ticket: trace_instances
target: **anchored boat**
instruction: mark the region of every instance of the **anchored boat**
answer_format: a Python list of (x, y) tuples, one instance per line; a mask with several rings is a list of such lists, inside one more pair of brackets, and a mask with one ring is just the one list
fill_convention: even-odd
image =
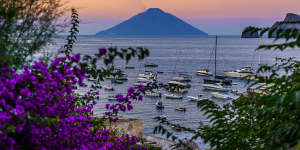
[(218, 92), (212, 92), (211, 94), (213, 98), (221, 99), (225, 99), (226, 100), (231, 98), (231, 97), (225, 94), (222, 94)]
[(186, 109), (184, 105), (183, 104), (179, 104), (175, 109), (175, 110), (180, 111), (186, 111)]
[(183, 97), (179, 95), (171, 94), (165, 94), (164, 97), (165, 95), (166, 99), (182, 99)]
[(232, 78), (243, 78), (251, 76), (255, 75), (254, 74), (251, 68), (252, 67), (244, 67), (239, 69), (238, 69), (234, 71), (230, 71), (224, 72), (225, 75)]
[(220, 84), (218, 83), (214, 83), (216, 84), (202, 84), (203, 88), (206, 90), (220, 91), (227, 92), (229, 91), (229, 89), (224, 87)]
[(145, 96), (152, 97), (161, 97), (161, 92), (157, 91), (158, 92), (151, 91), (147, 91), (146, 93), (145, 91)]

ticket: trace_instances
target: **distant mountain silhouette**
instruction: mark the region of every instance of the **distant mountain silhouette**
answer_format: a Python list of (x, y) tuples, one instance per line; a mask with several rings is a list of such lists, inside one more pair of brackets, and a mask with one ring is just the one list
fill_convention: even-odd
[(144, 12), (132, 17), (129, 19), (111, 28), (97, 33), (96, 35), (206, 35), (208, 34), (194, 27), (173, 15), (165, 12), (158, 8), (150, 8)]

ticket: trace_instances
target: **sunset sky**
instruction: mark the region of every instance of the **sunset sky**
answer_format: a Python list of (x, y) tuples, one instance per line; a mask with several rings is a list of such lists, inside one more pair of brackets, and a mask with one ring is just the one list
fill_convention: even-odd
[(164, 11), (172, 14), (180, 18), (194, 26), (206, 32), (211, 35), (217, 34), (222, 35), (239, 35), (244, 28), (249, 25), (262, 26), (271, 26), (275, 21), (284, 19), (286, 13), (291, 12), (300, 14), (300, 0), (70, 0), (68, 4), (71, 7), (75, 7), (79, 9), (81, 21), (81, 34), (94, 34), (99, 31), (109, 28), (149, 8), (160, 8)]

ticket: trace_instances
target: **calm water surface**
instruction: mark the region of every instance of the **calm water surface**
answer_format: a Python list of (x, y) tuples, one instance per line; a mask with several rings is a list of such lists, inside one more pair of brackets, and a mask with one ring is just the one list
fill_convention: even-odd
[[(214, 48), (215, 37), (186, 37), (182, 38), (178, 37), (152, 37), (145, 38), (141, 37), (135, 38), (119, 38), (80, 37), (74, 49), (75, 53), (89, 54), (91, 55), (98, 52), (98, 48), (113, 46), (120, 48), (135, 47), (140, 46), (149, 48), (150, 52), (150, 56), (145, 60), (140, 62), (136, 59), (132, 60), (128, 65), (135, 66), (134, 70), (124, 70), (125, 62), (118, 60), (115, 63), (117, 67), (122, 69), (129, 76), (128, 81), (120, 85), (112, 85), (108, 80), (101, 84), (114, 86), (116, 90), (111, 92), (100, 89), (101, 98), (94, 109), (95, 115), (103, 115), (105, 103), (109, 103), (105, 98), (110, 95), (114, 95), (120, 93), (125, 93), (127, 88), (136, 82), (137, 75), (144, 72), (143, 64), (146, 62), (153, 62), (160, 66), (151, 70), (158, 71), (162, 71), (165, 73), (157, 75), (159, 82), (168, 82), (171, 78), (176, 76), (179, 72), (183, 72), (192, 75), (194, 80), (189, 84), (193, 85), (185, 95), (183, 100), (166, 100), (162, 97), (165, 107), (163, 110), (156, 110), (155, 105), (156, 99), (146, 98), (141, 102), (134, 102), (134, 111), (127, 113), (120, 114), (123, 116), (137, 118), (143, 120), (143, 133), (146, 135), (153, 135), (153, 129), (157, 124), (153, 119), (155, 116), (166, 115), (170, 121), (189, 127), (194, 128), (198, 127), (198, 122), (208, 123), (201, 111), (196, 108), (196, 103), (186, 101), (186, 96), (196, 96), (201, 94), (210, 99), (210, 91), (203, 91), (201, 84), (203, 81), (203, 77), (197, 76), (195, 72), (199, 69), (209, 67), (213, 72), (213, 59), (209, 65), (211, 53)], [(285, 52), (273, 51), (255, 51), (258, 45), (266, 43), (271, 43), (272, 41), (268, 39), (241, 39), (237, 37), (219, 37), (217, 56), (217, 73), (221, 75), (224, 70), (232, 70), (246, 66), (250, 66), (256, 69), (259, 63), (264, 64), (273, 64), (275, 57), (287, 57), (291, 56), (300, 59), (300, 54), (299, 49), (292, 49)], [(234, 80), (232, 81), (238, 85), (233, 85), (232, 89), (241, 92), (245, 91), (246, 81)], [(51, 46), (50, 50), (54, 51), (66, 43), (63, 39), (55, 39), (56, 44)], [(178, 112), (173, 109), (179, 104), (185, 104), (187, 112)], [(230, 100), (223, 100), (211, 99), (220, 105), (222, 105), (230, 102)], [(204, 148), (209, 147), (209, 145), (204, 143), (198, 139), (197, 144)], [(176, 134), (183, 138), (191, 136), (187, 133), (181, 133), (177, 132)], [(161, 93), (168, 93), (162, 90)]]

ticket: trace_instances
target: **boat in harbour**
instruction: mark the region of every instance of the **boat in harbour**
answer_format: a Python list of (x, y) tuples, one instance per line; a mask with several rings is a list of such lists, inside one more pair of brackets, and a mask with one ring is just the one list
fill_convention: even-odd
[(113, 91), (115, 89), (113, 87), (105, 85), (103, 85), (103, 89), (109, 91)]
[(190, 84), (182, 82), (174, 81), (170, 81), (167, 83), (171, 86), (181, 86), (186, 88), (190, 88), (192, 86)]
[(182, 99), (183, 97), (179, 95), (171, 94), (166, 94), (164, 95), (166, 99)]
[(212, 76), (212, 75), (211, 71), (210, 73), (208, 69), (203, 69), (205, 70), (199, 70), (196, 72), (198, 76)]
[(135, 69), (135, 67), (133, 66), (125, 66), (125, 69)]
[(191, 101), (199, 101), (203, 99), (201, 99), (202, 95), (198, 95), (197, 97), (193, 96), (187, 96), (188, 100)]
[(108, 95), (107, 100), (111, 101), (115, 101), (118, 100), (114, 97), (116, 96), (109, 96)]
[(214, 62), (214, 79), (203, 79), (205, 84), (211, 84), (220, 83), (224, 85), (232, 85), (232, 80), (230, 80), (226, 79), (226, 76), (217, 75), (217, 50), (218, 40), (218, 36), (216, 36), (215, 44), (214, 55), (215, 53)]
[(229, 89), (224, 87), (219, 83), (214, 83), (216, 84), (202, 84), (203, 88), (206, 90), (220, 91), (227, 92), (229, 91)]
[(227, 100), (231, 98), (229, 95), (224, 94), (217, 92), (212, 92), (211, 95), (212, 97), (218, 99), (222, 99)]
[(203, 79), (203, 80), (205, 84), (209, 84), (220, 83), (224, 85), (232, 85), (232, 80), (228, 80), (222, 79), (224, 80), (218, 79)]
[(190, 82), (191, 81), (191, 77), (185, 76), (187, 77), (183, 76), (176, 76), (178, 77), (174, 77), (173, 76), (172, 81), (185, 82)]
[(175, 109), (175, 110), (180, 111), (186, 111), (186, 109), (184, 105), (185, 104), (179, 104)]
[(255, 75), (254, 74), (251, 68), (252, 67), (244, 67), (239, 69), (238, 69), (234, 71), (230, 71), (224, 72), (225, 75), (232, 78), (245, 78), (251, 76)]
[(152, 97), (161, 97), (161, 92), (157, 91), (146, 91), (145, 94), (145, 96)]
[(158, 67), (158, 65), (154, 63), (148, 63), (144, 64), (144, 67)]
[(152, 80), (145, 78), (137, 78), (137, 82), (140, 83), (147, 83), (152, 82)]

